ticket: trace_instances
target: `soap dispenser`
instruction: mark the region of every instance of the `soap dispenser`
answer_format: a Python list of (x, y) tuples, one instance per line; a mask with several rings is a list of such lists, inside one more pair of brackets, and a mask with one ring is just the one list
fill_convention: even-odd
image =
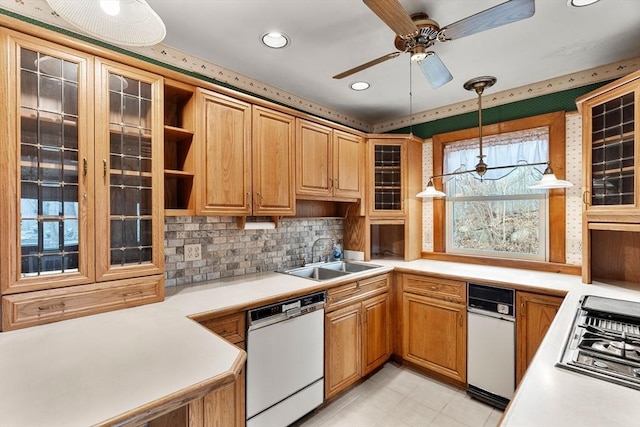
[(342, 257), (342, 251), (341, 246), (337, 243), (334, 242), (333, 249), (333, 258), (336, 260), (340, 260)]

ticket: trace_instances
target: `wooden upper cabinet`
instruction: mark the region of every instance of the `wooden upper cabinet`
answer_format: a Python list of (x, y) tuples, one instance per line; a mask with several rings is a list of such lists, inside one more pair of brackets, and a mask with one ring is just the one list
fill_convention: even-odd
[(95, 158), (93, 170), (95, 185), (96, 281), (102, 281), (160, 274), (164, 273), (164, 213), (163, 136), (164, 132), (162, 106), (163, 81), (160, 76), (104, 60), (96, 60), (96, 100), (95, 133)]
[(0, 184), (4, 190), (0, 194), (0, 236), (3, 243), (0, 247), (2, 262), (0, 281), (2, 293), (47, 289), (93, 282), (95, 278), (94, 251), (93, 160), (93, 58), (75, 51), (0, 28), (0, 65), (3, 71), (0, 86), (0, 110), (4, 127), (0, 134)]
[(295, 215), (295, 178), (294, 169), (295, 131), (294, 127), (295, 117), (259, 106), (254, 105), (252, 121), (253, 197), (253, 215)]
[(6, 29), (0, 29), (0, 65), (5, 72), (0, 83), (0, 115), (8, 118), (4, 132), (0, 132), (0, 183), (7, 191), (0, 193), (0, 239), (6, 243), (0, 246), (0, 288), (2, 295), (2, 330), (9, 330), (158, 301), (164, 298), (163, 131), (162, 77), (88, 55)]
[(338, 130), (333, 130), (333, 182), (334, 196), (337, 198), (351, 198), (360, 199), (362, 196), (362, 189), (364, 185), (364, 139), (358, 136)]
[(251, 155), (252, 151), (251, 140), (251, 104), (209, 91), (197, 89), (197, 136), (199, 144), (198, 209), (198, 214), (223, 215), (251, 215)]
[(296, 194), (300, 196), (306, 195), (311, 196), (328, 197), (332, 196), (332, 185), (331, 166), (333, 150), (332, 143), (332, 128), (301, 119), (296, 119), (296, 155), (297, 159), (296, 166), (297, 173)]
[(588, 221), (640, 223), (640, 146), (640, 71), (637, 71), (579, 98), (576, 103), (582, 114), (583, 128), (583, 166), (584, 189), (583, 199), (585, 213)]
[(517, 327), (516, 348), (516, 385), (520, 382), (553, 320), (563, 301), (562, 297), (538, 294), (518, 291), (516, 294)]
[(363, 139), (355, 135), (302, 119), (296, 119), (296, 168), (297, 172), (296, 189), (296, 195), (302, 198), (325, 200), (358, 200), (362, 195), (364, 160)]

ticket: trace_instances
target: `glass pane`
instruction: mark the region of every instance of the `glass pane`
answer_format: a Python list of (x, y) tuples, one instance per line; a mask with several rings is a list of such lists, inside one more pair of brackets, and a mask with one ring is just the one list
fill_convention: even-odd
[(62, 60), (58, 58), (21, 49), (20, 138), (21, 179), (20, 192), (20, 237), (22, 257), (22, 276), (33, 276), (78, 270), (79, 213), (78, 208), (79, 195), (78, 176), (78, 64)]
[(452, 222), (453, 244), (454, 249), (466, 251), (477, 251), (500, 252), (518, 254), (536, 255), (541, 251), (540, 244), (540, 228), (544, 221), (540, 216), (540, 200), (503, 200), (499, 201), (477, 201), (451, 202), (453, 223)]
[(73, 82), (64, 82), (63, 105), (63, 111), (67, 114), (74, 115), (78, 115), (78, 87), (77, 83)]
[(402, 188), (401, 183), (401, 147), (396, 145), (377, 145), (374, 150), (375, 160), (375, 166), (374, 177), (375, 181), (374, 204), (374, 208), (378, 210), (401, 210), (401, 192)]
[(45, 110), (55, 112), (62, 112), (62, 83), (61, 79), (44, 76), (40, 75), (39, 82), (40, 87), (39, 92), (39, 108)]
[(43, 247), (45, 251), (58, 251), (60, 248), (60, 223), (58, 222), (48, 221), (43, 223)]
[(37, 71), (37, 52), (31, 50), (25, 49), (20, 49), (20, 66), (22, 70), (26, 70)]
[(133, 126), (138, 126), (140, 122), (140, 101), (138, 98), (124, 95), (123, 100), (123, 116), (122, 120), (125, 124)]
[(140, 126), (151, 126), (151, 86), (121, 75), (116, 79), (111, 76), (112, 89), (117, 79), (120, 85), (119, 90), (111, 90), (110, 102), (116, 106), (111, 108), (110, 141), (110, 166), (111, 266), (123, 266), (151, 262), (151, 239), (152, 220), (148, 217), (152, 214), (151, 166), (151, 131)]
[(633, 93), (629, 93), (592, 109), (592, 163), (591, 167), (592, 179), (591, 204), (596, 205), (618, 205), (633, 204), (635, 191), (634, 185), (635, 179), (634, 156), (634, 124), (633, 119), (635, 108)]
[(35, 109), (38, 108), (38, 95), (37, 97), (38, 77), (36, 73), (23, 70), (20, 75), (21, 83), (21, 104), (23, 107), (27, 107)]

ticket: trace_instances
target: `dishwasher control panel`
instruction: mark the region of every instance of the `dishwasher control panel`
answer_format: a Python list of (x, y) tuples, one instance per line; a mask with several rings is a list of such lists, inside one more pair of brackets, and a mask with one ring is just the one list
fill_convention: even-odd
[(512, 289), (472, 283), (468, 283), (468, 306), (471, 308), (491, 313), (512, 317), (514, 316), (515, 297), (515, 291)]
[(289, 314), (293, 315), (306, 314), (324, 306), (325, 298), (325, 292), (322, 291), (300, 297), (257, 308), (249, 311), (249, 322), (254, 323), (261, 320), (275, 317), (286, 316)]

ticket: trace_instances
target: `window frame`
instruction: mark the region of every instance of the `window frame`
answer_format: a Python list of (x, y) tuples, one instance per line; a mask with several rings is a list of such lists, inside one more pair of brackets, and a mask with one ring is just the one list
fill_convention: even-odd
[[(451, 254), (446, 252), (447, 243), (446, 220), (447, 222), (446, 199), (433, 199), (433, 255), (425, 257), (446, 260), (457, 260), (467, 262), (474, 261), (483, 264), (518, 267), (538, 265), (537, 269), (559, 271), (554, 267), (540, 267), (539, 264), (566, 264), (566, 248), (565, 244), (566, 234), (566, 197), (564, 189), (551, 189), (548, 195), (548, 261), (530, 261), (523, 259), (509, 259), (471, 255)], [(483, 136), (494, 135), (540, 127), (547, 127), (549, 134), (549, 159), (556, 175), (559, 179), (565, 179), (566, 138), (565, 111), (556, 112), (488, 125), (483, 125)], [(480, 130), (476, 127), (435, 135), (433, 137), (433, 175), (443, 174), (444, 147), (448, 144), (477, 137)], [(485, 159), (489, 167), (501, 165), (499, 160)], [(442, 189), (442, 178), (434, 178), (435, 188)]]

